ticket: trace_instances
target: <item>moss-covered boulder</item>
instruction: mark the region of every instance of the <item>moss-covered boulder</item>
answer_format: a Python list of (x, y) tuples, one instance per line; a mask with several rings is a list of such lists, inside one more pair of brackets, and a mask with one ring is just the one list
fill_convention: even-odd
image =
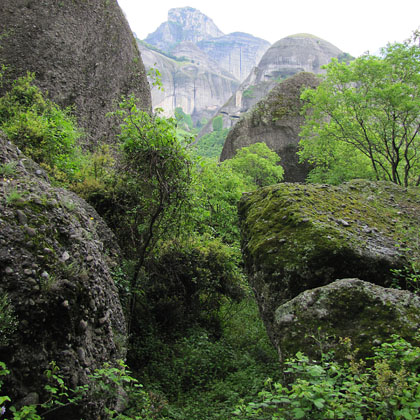
[[(136, 94), (145, 109), (151, 109), (151, 96), (146, 74), (136, 42), (128, 23), (116, 0), (16, 0), (0, 2), (0, 63), (8, 66), (8, 75), (12, 80), (29, 72), (34, 72), (36, 76), (36, 83), (51, 99), (62, 107), (73, 106), (79, 125), (86, 131), (88, 144), (95, 144), (100, 141), (112, 142), (113, 134), (110, 128), (113, 124), (113, 119), (105, 117), (107, 113), (114, 110), (122, 95)], [(8, 89), (9, 85), (5, 83), (0, 89), (0, 96)]]
[(250, 283), (255, 292), (263, 319), (272, 338), (274, 314), (277, 308), (306, 290), (327, 285), (337, 279), (348, 278), (359, 278), (384, 287), (391, 286), (395, 276), (391, 270), (402, 270), (420, 257), (420, 248), (418, 244), (420, 215), (420, 189), (405, 189), (391, 183), (356, 180), (337, 187), (324, 185), (284, 184), (267, 187), (243, 196), (239, 205), (243, 253)]
[(306, 88), (314, 88), (319, 85), (319, 80), (313, 73), (301, 72), (276, 85), (265, 98), (261, 100), (249, 111), (244, 115), (228, 134), (220, 157), (221, 161), (232, 158), (239, 149), (258, 142), (264, 142), (272, 150), (276, 151), (281, 159), (281, 164), (284, 169), (284, 180), (290, 182), (301, 182), (305, 180), (310, 167), (306, 164), (299, 163), (297, 153), (299, 138), (299, 134), (305, 118), (301, 114), (303, 102), (300, 98), (301, 92)]
[[(1, 325), (0, 360), (6, 363), (12, 375), (6, 377), (2, 391), (12, 398), (15, 405), (22, 399), (32, 403), (44, 402), (45, 371), (52, 360), (56, 362), (70, 387), (86, 384), (88, 380), (87, 375), (107, 362), (112, 363), (125, 356), (125, 322), (116, 287), (111, 276), (119, 257), (119, 253), (114, 236), (92, 207), (74, 194), (63, 189), (52, 187), (43, 171), (0, 134), (0, 295), (7, 298), (11, 312), (17, 323), (15, 327)], [(80, 410), (57, 413), (55, 418), (72, 419), (98, 419), (103, 409), (101, 401), (87, 401)]]
[(276, 346), (282, 359), (293, 356), (296, 352), (304, 350), (312, 357), (319, 358), (321, 350), (325, 353), (332, 349), (336, 349), (336, 356), (344, 359), (346, 347), (340, 349), (337, 341), (338, 337), (350, 338), (353, 348), (358, 350), (358, 357), (368, 356), (373, 345), (379, 345), (390, 339), (392, 335), (397, 333), (410, 342), (419, 330), (420, 324), (420, 297), (407, 291), (386, 288), (358, 279), (341, 279), (322, 287), (305, 291), (293, 299), (280, 306), (275, 312), (274, 319), (274, 330)]

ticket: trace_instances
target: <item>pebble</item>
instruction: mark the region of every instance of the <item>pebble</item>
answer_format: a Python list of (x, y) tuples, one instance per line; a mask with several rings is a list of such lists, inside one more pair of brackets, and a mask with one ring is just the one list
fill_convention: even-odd
[(6, 267), (5, 269), (5, 273), (8, 275), (12, 274), (13, 273), (13, 269), (10, 267)]
[(63, 262), (67, 261), (70, 257), (69, 253), (66, 251), (62, 254), (61, 259)]

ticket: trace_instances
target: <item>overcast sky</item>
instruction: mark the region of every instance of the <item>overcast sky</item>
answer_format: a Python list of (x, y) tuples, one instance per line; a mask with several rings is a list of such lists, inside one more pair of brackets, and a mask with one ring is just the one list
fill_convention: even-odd
[(133, 30), (140, 39), (144, 39), (162, 23), (166, 21), (169, 8), (190, 6), (199, 10), (213, 20), (220, 30), (226, 34), (233, 32), (245, 32), (273, 43), (289, 35), (305, 32), (310, 33), (330, 42), (342, 50), (357, 57), (367, 51), (374, 53), (389, 42), (406, 40), (420, 24), (420, 0), (273, 0), (141, 0), (118, 0)]

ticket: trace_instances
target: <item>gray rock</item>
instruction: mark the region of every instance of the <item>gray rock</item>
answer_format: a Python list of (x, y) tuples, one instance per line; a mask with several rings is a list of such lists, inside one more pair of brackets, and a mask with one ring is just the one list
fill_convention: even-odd
[(298, 148), (299, 138), (299, 133), (305, 117), (300, 114), (304, 103), (300, 99), (300, 94), (305, 87), (315, 87), (320, 83), (314, 74), (301, 72), (276, 85), (267, 96), (256, 104), (249, 112), (244, 115), (228, 134), (220, 157), (221, 161), (232, 158), (239, 149), (258, 142), (264, 142), (271, 149), (277, 152), (281, 159), (280, 163), (285, 171), (284, 177), (286, 182), (301, 182), (305, 180), (309, 169), (308, 165), (299, 163), (296, 153)]
[[(1, 356), (11, 373), (5, 380), (4, 387), (13, 401), (17, 401), (29, 393), (37, 393), (44, 402), (46, 398), (44, 392), (45, 378), (44, 373), (53, 359), (61, 369), (69, 386), (77, 378), (76, 386), (86, 384), (88, 379), (84, 368), (87, 363), (92, 370), (102, 367), (105, 362), (111, 363), (126, 356), (119, 344), (126, 334), (124, 317), (116, 288), (111, 275), (111, 268), (119, 260), (119, 250), (114, 236), (100, 217), (86, 202), (69, 191), (53, 187), (45, 180), (35, 175), (36, 165), (27, 160), (26, 169), (18, 168), (15, 175), (18, 187), (27, 192), (24, 208), (12, 205), (2, 208), (2, 218), (0, 224), (0, 289), (2, 294), (7, 294), (12, 304), (19, 323), (15, 332), (10, 336), (8, 348), (1, 348)], [(96, 419), (104, 408), (101, 401), (94, 400), (75, 410), (72, 418)], [(17, 151), (0, 133), (0, 162), (15, 161)], [(31, 245), (26, 241), (27, 229), (18, 222), (17, 209), (24, 211), (35, 231)], [(48, 204), (54, 196), (58, 206), (32, 206), (33, 200), (41, 194), (46, 198)], [(89, 235), (68, 241), (70, 231), (84, 229)], [(85, 352), (65, 353), (68, 348), (81, 349)], [(101, 322), (103, 327), (98, 335), (93, 328)], [(0, 188), (0, 203), (5, 201), (5, 191)], [(86, 262), (86, 255), (92, 256), (96, 264)], [(69, 211), (67, 204), (70, 199), (74, 204)], [(91, 216), (96, 220), (94, 224), (89, 223)], [(86, 323), (85, 319), (92, 319), (93, 323)], [(72, 265), (68, 263), (71, 254)]]
[(420, 297), (407, 291), (386, 288), (358, 279), (341, 279), (322, 287), (305, 291), (286, 303), (277, 308), (274, 315), (273, 336), (279, 353), (283, 359), (293, 356), (298, 351), (304, 350), (309, 356), (319, 358), (321, 349), (325, 353), (332, 349), (337, 349), (338, 337), (350, 338), (353, 347), (359, 349), (358, 356), (363, 357), (370, 355), (372, 346), (392, 340), (392, 335), (397, 334), (411, 341), (420, 326)]
[[(255, 292), (260, 311), (270, 337), (276, 342), (274, 319), (276, 309), (305, 291), (324, 286), (341, 278), (358, 278), (383, 287), (389, 287), (394, 281), (393, 269), (404, 271), (411, 263), (420, 260), (420, 248), (415, 246), (420, 220), (420, 190), (416, 188), (405, 189), (391, 183), (355, 180), (337, 187), (311, 184), (307, 185), (286, 183), (264, 188), (243, 196), (239, 205), (239, 213), (243, 253), (250, 284)], [(349, 225), (343, 225), (340, 220), (347, 220)], [(396, 218), (398, 223), (389, 223)]]
[[(0, 61), (12, 70), (10, 77), (14, 79), (25, 74), (29, 71), (36, 73), (36, 84), (49, 94), (50, 98), (63, 107), (73, 106), (79, 123), (87, 135), (89, 144), (105, 140), (112, 141), (115, 133), (111, 129), (114, 123), (113, 119), (106, 117), (107, 112), (112, 111), (123, 95), (135, 94), (145, 109), (150, 109), (151, 103), (150, 92), (143, 63), (131, 30), (116, 0), (65, 1), (47, 0), (39, 1), (17, 0), (12, 2), (6, 1), (0, 2), (0, 26), (2, 30)], [(0, 96), (8, 87), (7, 83), (0, 87)]]

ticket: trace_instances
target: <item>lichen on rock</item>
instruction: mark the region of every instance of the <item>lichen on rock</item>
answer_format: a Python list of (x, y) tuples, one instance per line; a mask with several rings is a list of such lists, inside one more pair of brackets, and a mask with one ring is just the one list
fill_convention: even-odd
[(420, 249), (414, 245), (419, 239), (420, 193), (419, 188), (405, 189), (391, 183), (355, 180), (340, 186), (292, 184), (286, 183), (264, 188), (243, 196), (239, 206), (243, 253), (250, 283), (255, 292), (262, 316), (270, 336), (275, 343), (278, 335), (274, 321), (274, 314), (279, 307), (305, 291), (328, 285), (337, 279), (358, 278), (383, 287), (389, 287), (395, 278), (392, 270), (403, 270), (420, 257)]
[[(107, 362), (111, 363), (125, 357), (125, 321), (118, 295), (111, 273), (119, 258), (119, 251), (113, 234), (91, 206), (74, 194), (64, 189), (52, 187), (42, 169), (28, 159), (11, 143), (0, 134), (0, 164), (15, 168), (12, 174), (0, 176), (0, 289), (2, 294), (7, 294), (18, 322), (17, 329), (11, 336), (7, 347), (0, 348), (0, 358), (12, 373), (4, 380), (8, 395), (16, 401), (37, 394), (42, 401), (45, 378), (43, 374), (52, 360), (56, 362), (70, 387), (86, 384), (87, 375)], [(100, 401), (91, 401), (73, 415), (93, 419), (103, 408)]]
[[(325, 354), (332, 349), (337, 349), (337, 337), (343, 337), (350, 338), (353, 348), (358, 350), (358, 357), (372, 356), (371, 350), (373, 344), (377, 346), (389, 340), (393, 334), (398, 334), (402, 337), (411, 341), (420, 327), (420, 297), (408, 291), (386, 288), (358, 279), (341, 279), (322, 287), (306, 290), (293, 299), (278, 307), (275, 312), (274, 319), (275, 338), (276, 346), (283, 360), (292, 356), (303, 348), (311, 357), (320, 358), (321, 352)], [(336, 356), (342, 359), (347, 355), (336, 351)]]

